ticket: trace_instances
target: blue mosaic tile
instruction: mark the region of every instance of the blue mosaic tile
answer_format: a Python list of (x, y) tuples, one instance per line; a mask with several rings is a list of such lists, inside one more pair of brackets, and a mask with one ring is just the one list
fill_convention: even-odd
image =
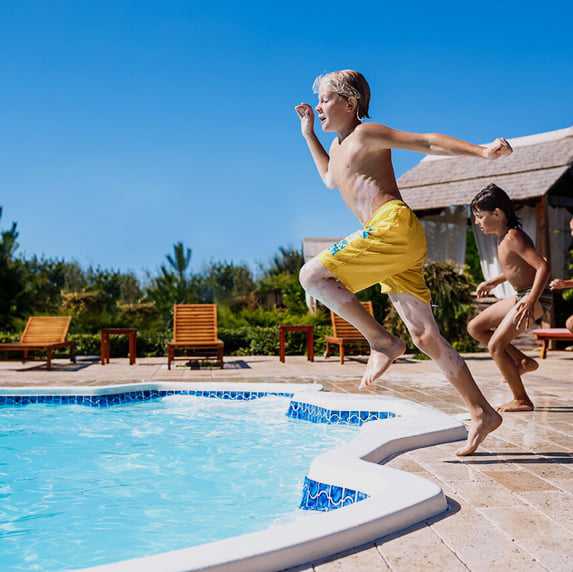
[(331, 485), (318, 482), (305, 476), (302, 493), (301, 501), (298, 507), (304, 510), (314, 510), (324, 512), (337, 509), (363, 500), (369, 497), (367, 494), (362, 492), (335, 485)]
[(314, 423), (336, 424), (357, 425), (361, 425), (367, 421), (387, 419), (395, 417), (395, 413), (388, 411), (347, 411), (331, 410), (311, 404), (293, 401), (291, 400), (287, 414), (290, 418), (308, 421)]
[(242, 391), (202, 390), (152, 390), (125, 391), (121, 393), (100, 395), (0, 395), (0, 406), (23, 406), (35, 403), (62, 405), (68, 405), (72, 404), (100, 408), (105, 408), (126, 403), (147, 401), (173, 395), (185, 395), (218, 399), (240, 401), (253, 400), (268, 396), (286, 397), (291, 398), (293, 394), (285, 392)]

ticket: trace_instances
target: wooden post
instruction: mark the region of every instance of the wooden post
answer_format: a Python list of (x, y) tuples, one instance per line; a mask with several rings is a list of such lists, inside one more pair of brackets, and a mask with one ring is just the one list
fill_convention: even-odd
[(312, 362), (314, 361), (314, 339), (313, 328), (311, 327), (306, 331), (307, 353), (307, 359)]
[(547, 355), (548, 346), (549, 344), (549, 339), (545, 337), (542, 341), (542, 345), (540, 349), (540, 357), (541, 359), (545, 359)]
[[(547, 195), (543, 195), (538, 201), (536, 205), (536, 249), (542, 257), (546, 258), (551, 266), (551, 258), (549, 234), (548, 213), (548, 202)], [(554, 295), (548, 322), (546, 316), (543, 317), (542, 322), (542, 328), (548, 328), (555, 327)]]
[(131, 365), (135, 364), (136, 360), (136, 332), (128, 332), (128, 344), (129, 348), (128, 350), (129, 360), (129, 364)]
[(285, 329), (281, 326), (279, 326), (279, 356), (280, 362), (285, 363), (286, 355), (286, 334)]

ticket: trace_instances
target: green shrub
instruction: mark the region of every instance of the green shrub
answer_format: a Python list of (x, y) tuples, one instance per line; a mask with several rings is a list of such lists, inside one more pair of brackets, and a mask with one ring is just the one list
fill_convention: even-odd
[[(138, 332), (137, 339), (137, 355), (140, 357), (154, 357), (166, 355), (166, 346), (171, 337), (170, 333), (164, 332)], [(76, 351), (78, 355), (99, 355), (100, 349), (100, 334), (71, 334), (68, 339), (76, 343)], [(128, 336), (116, 336), (112, 335), (110, 338), (110, 357), (128, 356)]]
[[(263, 307), (232, 309), (226, 304), (218, 304), (219, 337), (225, 342), (225, 355), (278, 355), (279, 349), (278, 325), (283, 324), (292, 325), (305, 324), (314, 325), (316, 354), (323, 352), (325, 347), (324, 337), (330, 333), (330, 312), (320, 305), (316, 314), (308, 313), (303, 303), (304, 294), (295, 275), (280, 273), (267, 278), (259, 294), (263, 294), (281, 285), (286, 289), (282, 294), (283, 302), (288, 302), (288, 307), (271, 309)], [(172, 337), (159, 312), (153, 303), (113, 304), (114, 315), (105, 311), (106, 304), (100, 294), (85, 292), (64, 297), (69, 311), (73, 314), (72, 329), (69, 339), (76, 342), (78, 355), (98, 355), (100, 346), (99, 328), (103, 326), (129, 326), (138, 328), (137, 349), (138, 356), (165, 356), (167, 343)], [(431, 291), (435, 317), (442, 333), (459, 351), (474, 351), (478, 345), (466, 333), (466, 326), (474, 311), (471, 293), (475, 287), (467, 273), (459, 273), (455, 266), (445, 263), (427, 264), (424, 271), (426, 280)], [(359, 299), (373, 301), (375, 317), (392, 333), (399, 336), (409, 343), (409, 351), (418, 352), (411, 342), (408, 332), (386, 296), (381, 294), (379, 286), (375, 285), (359, 294)], [(287, 340), (287, 354), (303, 354), (306, 348), (304, 335), (300, 333), (289, 333)], [(126, 336), (111, 336), (111, 357), (128, 355), (128, 340)], [(19, 333), (0, 332), (0, 342), (19, 341)]]
[[(279, 340), (278, 327), (267, 327), (247, 326), (239, 328), (219, 328), (219, 338), (225, 343), (225, 355), (279, 355)], [(137, 339), (137, 357), (151, 357), (166, 356), (166, 347), (172, 336), (170, 332), (138, 332)], [(68, 339), (76, 343), (76, 355), (91, 356), (97, 356), (100, 352), (100, 334), (69, 334)], [(306, 350), (305, 336), (301, 333), (287, 333), (287, 355), (303, 354)], [(112, 336), (110, 338), (110, 357), (128, 356), (128, 336)], [(324, 337), (331, 333), (330, 327), (317, 325), (314, 329), (315, 353), (322, 353), (325, 347)], [(0, 332), (0, 342), (17, 342), (20, 334)], [(58, 357), (68, 355), (68, 350), (57, 352)], [(17, 354), (11, 353), (12, 358)]]
[[(279, 332), (278, 327), (251, 327), (232, 329), (219, 329), (219, 337), (225, 344), (225, 355), (279, 355)], [(303, 333), (287, 333), (286, 355), (303, 354), (306, 350), (306, 341)], [(314, 345), (316, 354), (324, 352), (325, 346), (324, 337), (331, 334), (330, 326), (314, 326)]]
[(293, 313), (284, 308), (267, 309), (262, 307), (258, 307), (254, 309), (245, 308), (238, 311), (233, 311), (225, 305), (218, 305), (218, 322), (219, 328), (230, 329), (235, 329), (247, 327), (277, 327), (282, 324), (289, 325), (305, 324), (312, 325), (325, 325), (330, 323), (329, 313), (323, 308), (316, 314), (312, 314), (307, 312), (299, 313)]
[[(460, 273), (454, 264), (443, 262), (436, 262), (425, 265), (424, 276), (432, 297), (433, 312), (441, 333), (450, 343), (462, 351), (476, 351), (478, 347), (477, 343), (469, 335), (466, 330), (467, 324), (475, 312), (472, 294), (475, 287), (469, 275), (465, 271)], [(403, 323), (395, 309), (390, 305), (383, 323), (387, 330), (404, 340), (408, 346), (408, 351), (418, 352), (412, 342), (406, 327)]]

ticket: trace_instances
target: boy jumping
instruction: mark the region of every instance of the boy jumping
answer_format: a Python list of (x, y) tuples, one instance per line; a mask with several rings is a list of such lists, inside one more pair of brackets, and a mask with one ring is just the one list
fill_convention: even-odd
[(327, 187), (339, 189), (343, 199), (362, 224), (363, 228), (326, 250), (303, 266), (299, 280), (306, 291), (360, 330), (370, 344), (370, 357), (359, 388), (370, 386), (405, 350), (404, 342), (388, 333), (362, 306), (354, 294), (376, 283), (387, 293), (418, 348), (433, 359), (462, 396), (469, 410), (472, 421), (466, 445), (456, 453), (461, 456), (472, 454), (487, 435), (501, 424), (501, 417), (489, 404), (477, 386), (462, 358), (440, 334), (431, 310), (430, 295), (423, 277), (423, 266), (427, 249), (423, 227), (414, 214), (402, 200), (395, 178), (391, 158), (391, 148), (400, 148), (432, 154), (465, 155), (494, 159), (510, 154), (512, 149), (505, 139), (498, 139), (486, 147), (475, 145), (440, 134), (420, 134), (398, 131), (379, 124), (363, 124), (361, 120), (368, 116), (370, 90), (366, 79), (356, 71), (344, 70), (326, 74), (315, 79), (314, 89), (318, 94), (317, 114), (323, 130), (337, 134), (327, 153), (314, 133), (314, 113), (310, 104), (302, 103), (294, 107), (300, 118), (301, 130), (320, 176)]
[(498, 256), (502, 271), (500, 275), (479, 285), (477, 291), (478, 296), (486, 295), (499, 284), (507, 281), (516, 289), (517, 296), (498, 301), (470, 321), (467, 329), (471, 336), (487, 347), (513, 394), (513, 399), (497, 408), (501, 412), (533, 411), (534, 407), (522, 384), (521, 375), (539, 368), (537, 362), (524, 354), (511, 344), (512, 340), (529, 325), (531, 320), (539, 318), (543, 313), (542, 305), (551, 304), (551, 295), (543, 292), (551, 270), (548, 262), (537, 253), (530, 237), (521, 230), (521, 224), (515, 213), (509, 196), (494, 184), (489, 184), (472, 199), (471, 207), (476, 223), (484, 233), (498, 236)]

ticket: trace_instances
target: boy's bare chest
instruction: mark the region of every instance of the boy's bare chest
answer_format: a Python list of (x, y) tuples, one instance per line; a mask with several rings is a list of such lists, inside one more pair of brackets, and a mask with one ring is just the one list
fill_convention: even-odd
[(357, 168), (356, 161), (358, 153), (349, 146), (345, 148), (339, 148), (331, 152), (330, 162), (330, 167), (329, 169), (337, 182), (342, 182), (355, 172)]
[(329, 170), (339, 188), (360, 175), (377, 181), (385, 187), (390, 186), (387, 179), (392, 179), (393, 173), (389, 152), (385, 153), (365, 145), (354, 142), (349, 142), (349, 144), (334, 147), (331, 151), (329, 165)]
[(519, 270), (523, 265), (528, 266), (523, 259), (507, 245), (502, 241), (498, 246), (498, 257), (500, 264), (504, 270), (515, 271)]

